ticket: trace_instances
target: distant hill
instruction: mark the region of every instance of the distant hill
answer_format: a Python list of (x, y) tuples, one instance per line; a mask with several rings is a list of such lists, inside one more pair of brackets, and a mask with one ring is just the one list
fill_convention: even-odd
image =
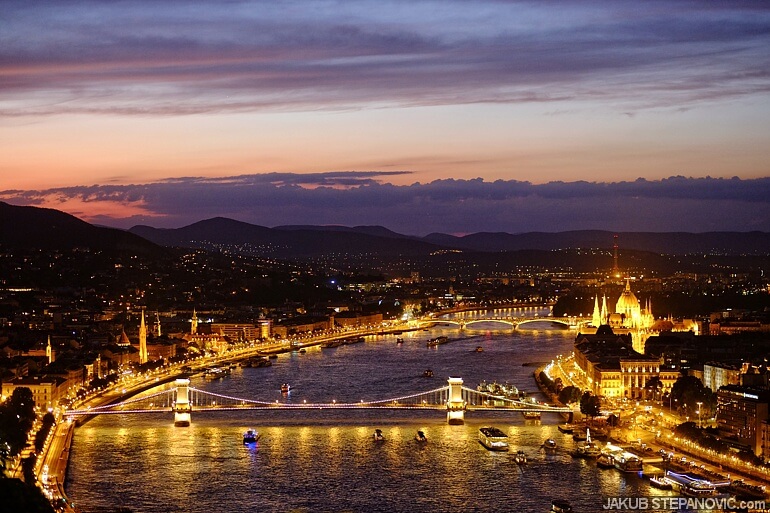
[(196, 246), (203, 242), (222, 244), (249, 244), (259, 247), (275, 256), (289, 258), (346, 252), (359, 254), (374, 253), (382, 255), (423, 255), (443, 249), (456, 249), (473, 252), (503, 252), (529, 250), (549, 251), (574, 248), (611, 250), (613, 243), (613, 236), (617, 233), (620, 252), (631, 250), (673, 255), (682, 254), (770, 255), (770, 232), (719, 232), (691, 233), (617, 232), (594, 230), (555, 232), (533, 232), (517, 234), (484, 232), (461, 236), (437, 233), (422, 237), (404, 235), (380, 226), (330, 226), (292, 225), (269, 228), (224, 218), (214, 218), (176, 229), (158, 229), (147, 226), (134, 226), (130, 231), (158, 244), (170, 246)]
[(323, 255), (346, 254), (375, 254), (381, 256), (416, 256), (427, 255), (442, 248), (434, 244), (400, 235), (380, 227), (358, 227), (360, 228), (287, 226), (276, 228), (269, 228), (224, 218), (214, 218), (195, 223), (178, 229), (158, 229), (147, 226), (136, 226), (131, 228), (130, 232), (145, 238), (157, 244), (169, 246), (196, 247), (221, 244), (240, 246), (242, 251), (266, 254), (280, 258), (303, 258)]
[(52, 209), (24, 206), (16, 206), (0, 201), (0, 245), (11, 248), (46, 249), (44, 250), (84, 248), (111, 253), (129, 253), (150, 256), (158, 256), (166, 254), (167, 250), (139, 236), (118, 229), (94, 226), (69, 214)]
[(634, 250), (668, 254), (695, 254), (758, 255), (770, 255), (770, 233), (762, 232), (715, 232), (695, 233), (673, 232), (660, 233), (650, 232), (617, 232), (594, 230), (549, 233), (545, 232), (532, 232), (519, 234), (497, 233), (477, 233), (459, 237), (439, 233), (427, 235), (423, 240), (446, 246), (475, 251), (514, 251), (535, 249), (550, 250), (573, 248), (593, 248), (610, 249), (613, 244), (613, 236), (617, 233), (620, 250)]

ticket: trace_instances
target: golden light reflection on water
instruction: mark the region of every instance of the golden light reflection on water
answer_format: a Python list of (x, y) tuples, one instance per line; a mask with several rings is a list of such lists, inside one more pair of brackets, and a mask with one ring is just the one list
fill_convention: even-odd
[[(444, 412), (397, 413), (357, 409), (341, 412), (282, 412), (278, 411), (195, 413), (190, 428), (173, 428), (172, 416), (101, 416), (76, 431), (68, 493), (86, 512), (111, 511), (120, 506), (148, 513), (183, 512), (188, 513), (276, 511), (399, 511), (422, 512), (474, 510), (485, 513), (501, 511), (501, 504), (511, 511), (546, 511), (554, 494), (570, 489), (586, 498), (622, 487), (630, 493), (638, 489), (636, 482), (615, 472), (597, 473), (594, 468), (569, 456), (573, 441), (557, 432), (558, 419), (544, 415), (542, 424), (525, 422), (521, 415), (467, 413), (465, 425), (447, 426)], [(545, 360), (571, 346), (572, 340), (564, 334), (487, 336), (482, 354), (469, 351), (479, 344), (474, 340), (459, 340), (436, 351), (426, 351), (425, 340), (438, 332), (404, 333), (404, 342), (397, 346), (394, 338), (369, 339), (364, 343), (329, 351), (310, 351), (302, 357), (283, 356), (269, 369), (248, 369), (216, 382), (200, 382), (199, 386), (213, 392), (272, 401), (280, 394), (274, 383), (297, 383), (296, 401), (376, 399), (426, 389), (422, 369), (431, 368), (439, 375), (461, 375), (471, 387), (482, 380), (510, 381), (531, 390), (532, 370), (521, 363)], [(478, 428), (488, 425), (496, 426), (508, 433), (512, 450), (522, 447), (532, 460), (524, 469), (516, 465), (510, 453), (491, 453), (478, 443)], [(559, 451), (547, 457), (537, 451), (549, 436), (558, 440)], [(243, 445), (242, 434), (248, 428), (256, 428), (263, 436), (257, 444)], [(385, 443), (375, 443), (372, 434), (379, 427), (387, 437)], [(429, 442), (420, 445), (414, 438), (418, 429), (426, 433)], [(584, 501), (576, 511), (593, 511)]]

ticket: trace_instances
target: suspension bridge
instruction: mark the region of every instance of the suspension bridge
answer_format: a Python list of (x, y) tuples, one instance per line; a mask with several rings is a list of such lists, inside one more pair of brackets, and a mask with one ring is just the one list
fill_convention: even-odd
[(446, 410), (449, 424), (463, 424), (465, 411), (488, 410), (498, 411), (571, 413), (569, 408), (519, 400), (476, 390), (463, 386), (462, 378), (450, 378), (446, 386), (418, 393), (380, 400), (345, 403), (335, 401), (322, 403), (266, 401), (219, 394), (191, 387), (189, 379), (176, 379), (175, 387), (116, 403), (65, 412), (65, 416), (72, 418), (102, 414), (141, 414), (174, 412), (176, 426), (186, 426), (190, 424), (192, 411), (274, 410), (357, 410), (380, 409), (423, 410)]

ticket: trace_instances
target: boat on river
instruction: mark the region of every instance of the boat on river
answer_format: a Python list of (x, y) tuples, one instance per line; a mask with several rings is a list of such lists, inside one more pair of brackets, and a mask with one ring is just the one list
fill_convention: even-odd
[(603, 450), (597, 458), (596, 466), (600, 468), (607, 469), (614, 468), (615, 464), (614, 457), (609, 453)]
[(572, 513), (572, 509), (571, 505), (568, 501), (564, 500), (554, 499), (556, 500), (552, 500), (551, 511), (553, 513)]
[(291, 390), (291, 386), (287, 383), (283, 383), (285, 384), (282, 384), (280, 389), (282, 394), (283, 393), (286, 394), (290, 392)]
[(434, 376), (434, 374), (432, 370), (430, 369), (426, 369), (423, 373), (423, 377), (425, 377), (429, 378)]
[(576, 447), (572, 454), (574, 458), (575, 457), (592, 458), (597, 458), (601, 453), (601, 449), (596, 443), (591, 440), (590, 429), (586, 429), (586, 437), (585, 441), (579, 442)]
[(563, 423), (565, 424), (558, 424), (557, 429), (561, 432), (565, 434), (572, 434), (574, 430), (574, 426), (573, 425), (568, 423)]
[(424, 432), (420, 430), (418, 430), (415, 436), (415, 440), (420, 443), (426, 443), (428, 440)]
[(527, 458), (526, 453), (522, 450), (518, 450), (514, 456), (514, 462), (520, 465), (527, 463)]
[(671, 490), (673, 486), (671, 482), (664, 476), (651, 476), (649, 480), (651, 486), (659, 489), (666, 490)]
[(375, 429), (373, 436), (374, 441), (377, 442), (381, 442), (385, 441), (385, 439), (384, 435), (381, 430), (382, 429)]
[(231, 371), (228, 367), (216, 367), (212, 368), (204, 370), (204, 378), (209, 379), (217, 379), (225, 377), (230, 375)]
[(548, 451), (555, 451), (557, 448), (557, 444), (555, 440), (551, 438), (550, 438), (546, 440), (545, 440), (541, 447), (542, 447), (543, 450)]
[(262, 437), (255, 429), (249, 429), (244, 432), (243, 437), (243, 444), (250, 444), (255, 443)]
[(503, 431), (495, 427), (483, 427), (479, 429), (479, 442), (490, 451), (509, 451), (508, 436)]

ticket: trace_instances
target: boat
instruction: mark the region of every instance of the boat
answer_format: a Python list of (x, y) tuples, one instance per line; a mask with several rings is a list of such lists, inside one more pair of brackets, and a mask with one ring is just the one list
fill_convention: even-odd
[(519, 464), (523, 464), (527, 463), (527, 457), (523, 450), (518, 450), (514, 456), (514, 459), (515, 463)]
[(289, 393), (291, 390), (291, 386), (287, 383), (285, 383), (281, 385), (281, 392), (284, 393)]
[(428, 440), (426, 436), (423, 431), (419, 430), (418, 430), (415, 436), (415, 440), (418, 442), (422, 443), (426, 443)]
[(404, 342), (403, 338), (399, 337), (398, 337), (396, 341), (398, 345), (399, 344), (402, 344)]
[(556, 499), (557, 500), (552, 500), (551, 511), (553, 513), (572, 513), (572, 507), (569, 501)]
[(483, 352), (484, 350), (482, 346), (478, 346), (475, 348), (475, 352)]
[(496, 451), (508, 451), (509, 449), (508, 440), (507, 442), (508, 436), (503, 431), (495, 427), (484, 427), (479, 429), (479, 442), (489, 450)]
[(586, 441), (587, 437), (585, 431), (575, 431), (577, 432), (573, 432), (573, 436), (572, 437), (574, 441)]
[(375, 429), (373, 436), (374, 441), (377, 442), (381, 442), (385, 440), (385, 438), (381, 430), (379, 429)]
[(428, 341), (426, 345), (429, 347), (434, 347), (439, 345), (444, 344), (449, 342), (449, 338), (446, 336), (438, 336), (440, 337), (433, 338), (429, 340)]
[(555, 440), (551, 438), (549, 438), (542, 444), (542, 448), (547, 451), (553, 451), (557, 449), (557, 444)]
[(606, 452), (601, 452), (596, 461), (597, 467), (605, 469), (614, 468), (615, 463), (614, 458), (612, 455)]
[(596, 458), (601, 454), (601, 450), (599, 446), (591, 440), (590, 429), (586, 429), (586, 437), (585, 441), (578, 443), (578, 444), (572, 454), (574, 458), (575, 457)]
[(666, 472), (665, 479), (671, 484), (673, 489), (680, 492), (684, 495), (692, 497), (714, 497), (719, 494), (714, 484), (707, 480), (694, 477), (688, 474), (674, 472), (670, 470)]
[(614, 456), (614, 467), (622, 472), (641, 472), (643, 464), (641, 459), (630, 453), (624, 451), (621, 453), (616, 453)]
[(563, 424), (558, 424), (557, 429), (561, 432), (565, 434), (572, 434), (574, 429), (574, 425), (567, 423)]
[(540, 420), (541, 418), (541, 412), (526, 411), (521, 413), (523, 414), (523, 415), (526, 420)]
[(656, 488), (664, 490), (671, 490), (673, 487), (672, 483), (664, 476), (651, 476), (649, 480), (650, 481), (650, 485)]
[(209, 368), (204, 371), (204, 378), (209, 379), (218, 379), (227, 376), (231, 373), (230, 369), (226, 367), (217, 367), (213, 368)]
[(261, 435), (257, 431), (253, 429), (247, 429), (243, 434), (243, 443), (246, 444), (256, 443), (260, 439)]
[(300, 348), (299, 351), (300, 354), (304, 354), (308, 351), (304, 348)]
[(430, 369), (426, 369), (423, 373), (423, 377), (433, 377), (434, 375), (433, 371)]

